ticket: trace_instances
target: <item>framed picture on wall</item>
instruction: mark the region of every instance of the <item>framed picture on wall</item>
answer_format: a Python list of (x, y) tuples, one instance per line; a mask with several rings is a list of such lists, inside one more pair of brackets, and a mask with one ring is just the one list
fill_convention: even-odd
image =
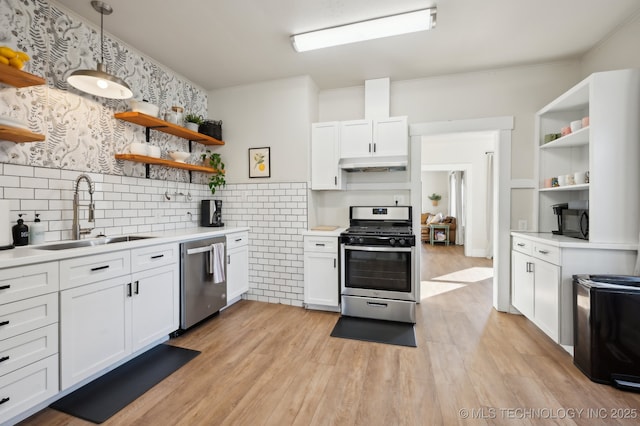
[(249, 178), (266, 178), (270, 177), (270, 147), (262, 147), (260, 148), (249, 148)]

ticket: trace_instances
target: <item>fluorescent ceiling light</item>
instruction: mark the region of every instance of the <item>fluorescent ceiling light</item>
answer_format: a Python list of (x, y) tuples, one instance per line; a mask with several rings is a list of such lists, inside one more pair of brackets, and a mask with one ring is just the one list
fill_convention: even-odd
[(435, 27), (436, 21), (436, 8), (429, 8), (410, 12), (394, 15), (338, 26), (295, 35), (291, 36), (291, 41), (295, 50), (301, 52), (357, 42), (427, 30)]

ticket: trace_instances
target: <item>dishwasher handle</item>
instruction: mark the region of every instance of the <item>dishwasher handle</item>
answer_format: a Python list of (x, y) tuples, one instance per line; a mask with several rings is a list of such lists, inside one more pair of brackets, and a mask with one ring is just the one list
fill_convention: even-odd
[(210, 245), (206, 246), (204, 246), (195, 248), (187, 249), (187, 255), (197, 254), (200, 253), (211, 252), (212, 250), (212, 246)]

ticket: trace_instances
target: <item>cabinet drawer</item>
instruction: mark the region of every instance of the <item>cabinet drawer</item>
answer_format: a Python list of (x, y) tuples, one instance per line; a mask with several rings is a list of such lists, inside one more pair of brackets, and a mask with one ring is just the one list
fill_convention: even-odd
[(248, 232), (240, 232), (238, 233), (232, 233), (226, 235), (227, 246), (227, 250), (246, 245), (248, 244), (249, 236)]
[(305, 236), (304, 241), (304, 247), (305, 251), (318, 252), (326, 252), (337, 253), (338, 247), (338, 241), (337, 237), (327, 237)]
[(128, 274), (131, 272), (131, 256), (130, 251), (126, 250), (85, 257), (62, 260), (60, 263), (60, 289), (63, 290), (111, 278)]
[(13, 372), (0, 377), (0, 400), (7, 400), (0, 407), (0, 424), (48, 399), (56, 394), (59, 390), (58, 371), (58, 356), (56, 354), (26, 366)]
[(58, 262), (50, 262), (11, 268), (3, 269), (1, 273), (0, 284), (0, 304), (8, 303), (24, 299), (59, 291)]
[(558, 247), (536, 242), (533, 245), (533, 256), (537, 258), (556, 265), (560, 265), (560, 248)]
[(0, 306), (0, 325), (0, 341), (50, 324), (58, 323), (58, 293), (52, 293), (50, 294), (36, 297), (23, 300)]
[(178, 262), (179, 255), (178, 249), (179, 245), (174, 243), (172, 244), (167, 244), (141, 248), (132, 250), (131, 253), (131, 268), (133, 272), (137, 272), (162, 266), (173, 264)]
[(533, 251), (533, 242), (530, 240), (514, 236), (512, 239), (512, 249), (522, 253), (531, 255)]
[(1, 376), (52, 355), (58, 353), (58, 322), (50, 325), (0, 341), (0, 376)]

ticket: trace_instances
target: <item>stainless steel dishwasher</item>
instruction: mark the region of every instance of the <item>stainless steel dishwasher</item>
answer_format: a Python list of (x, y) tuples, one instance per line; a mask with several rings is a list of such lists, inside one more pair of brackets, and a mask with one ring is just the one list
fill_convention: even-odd
[(185, 330), (205, 319), (219, 312), (227, 303), (226, 268), (226, 236), (203, 239), (186, 242), (180, 245), (181, 261), (181, 294), (180, 329)]

